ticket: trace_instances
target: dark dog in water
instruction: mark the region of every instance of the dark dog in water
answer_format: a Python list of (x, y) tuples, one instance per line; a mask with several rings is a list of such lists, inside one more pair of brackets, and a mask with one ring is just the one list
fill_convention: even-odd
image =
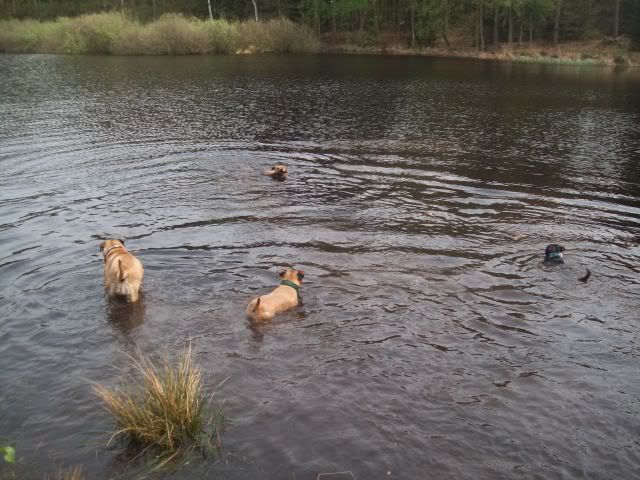
[[(548, 265), (559, 264), (564, 264), (563, 254), (561, 253), (565, 251), (565, 247), (561, 245), (555, 244), (551, 244), (546, 247), (545, 252), (545, 256), (544, 263)], [(587, 268), (585, 276), (579, 278), (579, 281), (586, 283), (591, 275), (591, 271)]]
[(546, 247), (545, 251), (545, 255), (544, 264), (563, 264), (564, 262), (562, 252), (565, 251), (565, 247), (557, 244), (551, 244)]

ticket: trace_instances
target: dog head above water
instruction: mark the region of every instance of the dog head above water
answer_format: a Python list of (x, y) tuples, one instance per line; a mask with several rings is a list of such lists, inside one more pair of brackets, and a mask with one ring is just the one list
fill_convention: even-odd
[(124, 248), (124, 240), (110, 239), (103, 241), (100, 245), (100, 251), (105, 258), (112, 250), (120, 248)]
[(264, 173), (269, 176), (275, 180), (281, 180), (281, 181), (286, 179), (288, 175), (288, 169), (286, 165), (280, 164), (276, 164)]
[(279, 272), (278, 276), (280, 276), (282, 280), (290, 281), (299, 286), (301, 284), (304, 277), (304, 270), (287, 269)]
[(546, 247), (545, 252), (545, 258), (543, 262), (553, 264), (559, 264), (564, 263), (562, 252), (566, 250), (564, 247), (558, 244), (551, 244)]

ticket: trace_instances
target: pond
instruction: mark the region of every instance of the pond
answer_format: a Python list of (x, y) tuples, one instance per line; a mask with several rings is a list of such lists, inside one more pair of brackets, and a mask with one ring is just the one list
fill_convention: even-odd
[[(86, 56), (2, 55), (0, 93), (0, 439), (15, 446), (22, 478), (41, 478), (63, 467), (82, 465), (87, 479), (125, 478), (130, 468), (119, 447), (105, 447), (106, 433), (115, 426), (92, 392), (92, 381), (115, 386), (125, 378), (126, 354), (176, 355), (191, 338), (210, 387), (229, 377), (216, 393), (232, 423), (223, 436), (226, 461), (213, 467), (198, 465), (167, 473), (167, 478), (316, 479), (320, 473), (351, 471), (357, 479), (430, 478), (630, 478), (638, 474), (640, 413), (640, 297), (640, 72), (604, 68), (518, 64), (412, 57), (357, 56), (101, 57)], [(103, 294), (100, 240), (121, 237), (146, 267), (142, 301), (134, 307), (111, 306)], [(263, 325), (250, 325), (243, 312), (248, 300), (278, 285), (277, 270), (289, 266), (305, 269), (304, 305)], [(549, 267), (540, 263), (549, 242), (565, 245), (565, 265)], [(289, 180), (275, 183), (260, 173), (278, 161), (289, 165)], [(588, 283), (577, 281), (588, 269), (593, 273)]]

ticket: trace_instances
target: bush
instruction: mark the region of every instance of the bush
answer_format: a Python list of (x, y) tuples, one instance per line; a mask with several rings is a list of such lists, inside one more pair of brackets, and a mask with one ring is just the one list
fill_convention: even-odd
[(191, 346), (181, 353), (175, 363), (171, 363), (166, 356), (159, 367), (139, 353), (136, 359), (131, 358), (131, 366), (138, 375), (128, 378), (129, 384), (125, 389), (118, 388), (112, 389), (97, 384), (94, 389), (116, 421), (119, 428), (111, 435), (110, 444), (113, 439), (122, 438), (128, 440), (131, 445), (143, 449), (152, 448), (160, 452), (161, 456), (168, 460), (179, 454), (192, 449), (198, 449), (204, 453), (215, 452), (214, 447), (220, 448), (220, 435), (225, 421), (220, 409), (206, 421), (204, 412), (209, 402), (203, 391), (202, 372), (194, 363)]
[(0, 51), (20, 53), (111, 54), (175, 55), (231, 53), (241, 50), (268, 52), (313, 52), (319, 49), (319, 40), (308, 28), (284, 19), (278, 19), (260, 23), (252, 21), (242, 22), (230, 22), (223, 20), (204, 21), (175, 14), (167, 14), (152, 22), (144, 24), (124, 18), (118, 13), (101, 13), (72, 18), (60, 17), (56, 21), (42, 22), (31, 20), (0, 20)]

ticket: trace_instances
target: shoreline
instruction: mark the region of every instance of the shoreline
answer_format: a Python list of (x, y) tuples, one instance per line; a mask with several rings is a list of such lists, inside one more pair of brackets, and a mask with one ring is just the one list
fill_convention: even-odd
[(410, 48), (400, 47), (387, 48), (383, 47), (363, 47), (355, 45), (324, 45), (318, 50), (311, 51), (283, 52), (272, 50), (260, 50), (252, 46), (232, 52), (216, 53), (148, 53), (143, 52), (113, 53), (98, 53), (94, 52), (78, 53), (52, 52), (36, 50), (30, 51), (6, 51), (0, 50), (0, 54), (41, 54), (74, 56), (81, 55), (93, 55), (119, 57), (140, 56), (168, 57), (175, 56), (215, 56), (238, 55), (281, 54), (310, 54), (323, 55), (327, 54), (354, 55), (405, 56), (491, 61), (572, 66), (591, 66), (636, 69), (640, 67), (640, 52), (627, 52), (622, 59), (612, 55), (606, 55), (595, 57), (579, 57), (573, 53), (555, 52), (548, 54), (543, 54), (519, 51), (477, 51), (473, 49), (446, 49), (435, 47)]
[(323, 44), (323, 53), (402, 56), (414, 56), (484, 60), (520, 63), (529, 63), (582, 66), (602, 66), (620, 68), (640, 68), (640, 52), (634, 52), (626, 48), (618, 48), (615, 52), (608, 49), (593, 53), (592, 43), (579, 43), (561, 44), (557, 47), (543, 45), (511, 48), (501, 47), (497, 50), (479, 51), (474, 48), (465, 48), (421, 47), (413, 48), (398, 46), (387, 47), (373, 46), (361, 46), (350, 44)]

